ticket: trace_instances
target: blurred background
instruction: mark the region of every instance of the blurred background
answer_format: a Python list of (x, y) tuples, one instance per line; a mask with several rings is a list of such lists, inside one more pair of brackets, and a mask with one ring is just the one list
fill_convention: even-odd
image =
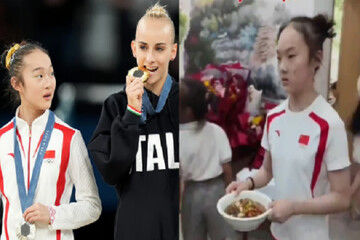
[[(36, 41), (49, 51), (54, 68), (57, 82), (57, 87), (51, 109), (56, 112), (57, 116), (73, 127), (81, 131), (87, 145), (100, 117), (102, 102), (111, 94), (119, 91), (124, 87), (126, 72), (137, 64), (131, 53), (130, 44), (134, 37), (137, 22), (151, 5), (155, 4), (158, 0), (40, 0), (0, 0), (0, 49), (2, 53), (11, 43), (26, 40)], [(94, 168), (95, 175), (103, 207), (103, 211), (99, 220), (95, 223), (74, 231), (76, 239), (113, 239), (113, 228), (117, 199), (114, 189), (105, 183), (95, 166)], [(0, 126), (6, 124), (14, 116), (15, 108), (11, 105), (5, 95), (5, 91), (7, 84), (7, 71), (0, 69)], [(176, 35), (178, 40), (179, 12), (179, 0), (160, 0), (159, 3), (166, 6), (175, 25)], [(177, 79), (179, 70), (178, 57), (170, 65), (169, 73)]]

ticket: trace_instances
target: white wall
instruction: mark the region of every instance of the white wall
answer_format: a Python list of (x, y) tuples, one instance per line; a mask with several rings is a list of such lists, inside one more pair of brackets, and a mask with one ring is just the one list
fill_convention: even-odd
[[(321, 69), (320, 69), (315, 82), (315, 86), (317, 89), (322, 95), (327, 97), (328, 91), (328, 87), (330, 80), (330, 74), (331, 52), (331, 42), (328, 38), (324, 44), (324, 56), (323, 65)], [(326, 13), (329, 17), (333, 17), (334, 7), (334, 0), (314, 0), (315, 4), (315, 10), (314, 14), (321, 13)]]

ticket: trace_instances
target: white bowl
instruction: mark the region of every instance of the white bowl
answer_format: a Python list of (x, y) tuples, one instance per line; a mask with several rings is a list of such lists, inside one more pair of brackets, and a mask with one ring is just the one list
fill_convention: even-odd
[[(268, 206), (273, 201), (269, 197), (262, 193), (257, 191), (243, 191), (238, 195), (234, 194), (236, 193), (231, 193), (224, 196), (218, 201), (217, 205), (217, 209), (220, 215), (236, 230), (242, 232), (246, 232), (254, 230), (258, 228), (266, 219), (271, 210)], [(248, 198), (261, 204), (267, 209), (264, 213), (255, 217), (245, 218), (240, 218), (234, 217), (225, 213), (225, 209), (231, 204), (236, 201), (244, 198)]]

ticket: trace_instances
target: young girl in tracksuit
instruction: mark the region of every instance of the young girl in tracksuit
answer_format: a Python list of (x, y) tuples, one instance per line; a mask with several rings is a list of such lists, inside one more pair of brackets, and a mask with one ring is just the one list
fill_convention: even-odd
[(138, 67), (144, 69), (151, 74), (144, 84), (139, 77), (126, 76), (126, 89), (110, 96), (105, 101), (99, 121), (89, 146), (94, 161), (106, 182), (115, 186), (119, 199), (115, 223), (115, 240), (129, 239), (134, 240), (178, 240), (179, 171), (178, 150), (178, 82), (168, 74), (169, 62), (175, 58), (177, 46), (174, 42), (175, 36), (173, 23), (164, 8), (156, 4), (140, 19), (137, 26), (135, 39), (131, 43), (132, 52), (137, 61)]
[[(74, 239), (72, 230), (94, 222), (98, 219), (101, 211), (101, 205), (91, 165), (83, 139), (79, 131), (69, 126), (55, 116), (53, 112), (49, 110), (54, 94), (56, 84), (53, 67), (48, 52), (37, 44), (24, 42), (14, 45), (2, 54), (2, 63), (9, 73), (9, 88), (20, 101), (14, 118), (3, 126), (0, 130), (0, 188), (3, 207), (3, 215), (1, 240), (18, 239), (42, 239), (47, 240)], [(76, 191), (76, 202), (70, 203), (70, 199), (74, 184)]]

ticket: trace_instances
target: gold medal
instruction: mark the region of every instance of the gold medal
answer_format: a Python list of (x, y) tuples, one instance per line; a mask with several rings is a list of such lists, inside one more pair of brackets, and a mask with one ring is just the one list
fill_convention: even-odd
[(149, 72), (145, 69), (141, 69), (137, 67), (135, 67), (131, 69), (128, 72), (128, 76), (132, 76), (138, 78), (139, 78), (143, 81), (141, 82), (146, 82), (149, 76)]

